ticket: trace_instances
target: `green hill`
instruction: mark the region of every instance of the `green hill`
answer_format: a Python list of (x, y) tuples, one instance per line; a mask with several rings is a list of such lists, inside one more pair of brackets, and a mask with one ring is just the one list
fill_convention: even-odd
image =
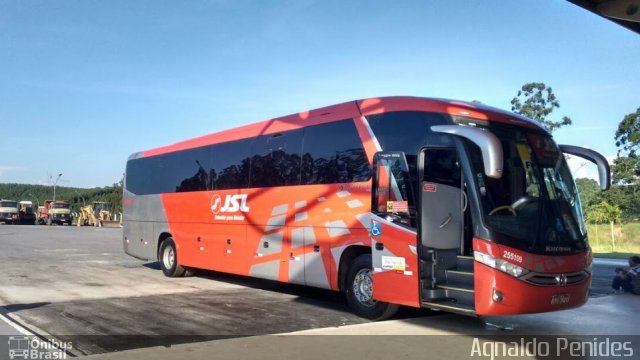
[[(71, 211), (76, 213), (83, 204), (89, 204), (95, 201), (104, 201), (110, 203), (114, 213), (122, 212), (122, 182), (111, 186), (96, 188), (79, 188), (56, 186), (56, 200), (67, 200), (71, 202)], [(0, 198), (4, 199), (20, 201), (24, 200), (32, 201), (34, 205), (43, 204), (45, 200), (53, 198), (53, 186), (23, 184), (7, 183), (0, 183)]]

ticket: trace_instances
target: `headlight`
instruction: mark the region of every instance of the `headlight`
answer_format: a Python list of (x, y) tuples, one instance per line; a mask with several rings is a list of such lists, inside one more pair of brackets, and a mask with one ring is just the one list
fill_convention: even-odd
[(515, 277), (519, 277), (529, 272), (529, 271), (521, 267), (511, 263), (501, 260), (496, 260), (500, 263), (499, 267), (499, 271), (500, 270)]
[(476, 251), (475, 250), (474, 255), (475, 260), (490, 267), (501, 271), (517, 278), (518, 278), (529, 273), (529, 270), (504, 260), (495, 258), (495, 257)]

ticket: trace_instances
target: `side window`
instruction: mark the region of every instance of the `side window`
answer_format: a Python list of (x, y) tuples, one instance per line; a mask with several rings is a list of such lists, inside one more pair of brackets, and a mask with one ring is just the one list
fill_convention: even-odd
[(302, 130), (294, 130), (285, 132), (261, 136), (255, 139), (252, 151), (251, 166), (251, 176), (250, 187), (263, 187), (293, 185), (300, 185), (300, 179), (302, 142)]
[(218, 190), (247, 188), (249, 185), (249, 173), (250, 165), (249, 150), (251, 147), (252, 139), (247, 139), (213, 145), (212, 150), (212, 165), (209, 170), (209, 176), (211, 180), (210, 190)]
[(145, 158), (131, 160), (127, 163), (126, 178), (127, 190), (139, 195), (214, 190), (244, 188), (248, 187), (249, 181), (249, 150), (252, 140), (248, 139), (213, 145)]
[(460, 165), (458, 160), (457, 151), (453, 148), (433, 148), (425, 150), (424, 163), (424, 170), (423, 181), (427, 182), (438, 183), (460, 188), (461, 184), (461, 174)]
[(376, 155), (375, 164), (376, 175), (374, 193), (374, 200), (372, 206), (373, 212), (409, 226), (414, 226), (415, 215), (415, 205), (411, 187), (411, 183), (407, 163), (403, 153), (399, 152), (381, 152)]
[(426, 145), (432, 146), (437, 145), (448, 145), (452, 142), (446, 137), (434, 134), (430, 130), (430, 126), (451, 123), (446, 115), (436, 113), (412, 111), (400, 111), (398, 112), (391, 112), (367, 116), (368, 121), (381, 146), (383, 151), (403, 151), (408, 156), (417, 155), (420, 148)]
[(165, 192), (175, 192), (175, 177), (169, 177), (168, 164), (169, 155), (159, 155), (156, 156), (131, 160), (127, 163), (126, 176), (126, 182), (127, 190), (137, 195), (158, 194)]
[(146, 172), (144, 164), (144, 161), (149, 159), (134, 159), (128, 161), (126, 167), (126, 174), (125, 185), (127, 190), (133, 193), (138, 195), (142, 195), (147, 194), (147, 190), (149, 187), (149, 176)]
[(164, 176), (175, 178), (175, 182), (174, 189), (166, 192), (172, 192), (207, 191), (211, 185), (209, 170), (211, 167), (211, 147), (202, 147), (200, 148), (192, 149), (174, 153), (168, 156), (168, 160), (169, 164), (168, 169), (163, 170)]
[(353, 120), (351, 119), (308, 127), (304, 129), (304, 135), (301, 176), (303, 185), (342, 183), (368, 181), (371, 176), (371, 168)]

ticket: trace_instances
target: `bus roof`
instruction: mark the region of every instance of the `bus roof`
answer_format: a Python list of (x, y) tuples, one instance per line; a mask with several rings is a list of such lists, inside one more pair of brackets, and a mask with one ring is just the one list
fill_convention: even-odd
[(129, 158), (145, 157), (157, 155), (209, 145), (237, 140), (262, 135), (266, 135), (339, 120), (396, 111), (421, 111), (441, 113), (494, 122), (504, 123), (546, 131), (539, 123), (520, 115), (485, 105), (455, 100), (401, 96), (389, 97), (372, 98), (347, 102), (254, 123), (191, 139), (134, 154)]

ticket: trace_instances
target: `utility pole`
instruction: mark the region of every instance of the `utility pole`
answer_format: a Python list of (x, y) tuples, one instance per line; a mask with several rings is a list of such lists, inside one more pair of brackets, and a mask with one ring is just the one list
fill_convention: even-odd
[(59, 173), (54, 183), (53, 194), (53, 201), (55, 201), (56, 197), (56, 187), (58, 182), (60, 178), (63, 174), (61, 173)]

